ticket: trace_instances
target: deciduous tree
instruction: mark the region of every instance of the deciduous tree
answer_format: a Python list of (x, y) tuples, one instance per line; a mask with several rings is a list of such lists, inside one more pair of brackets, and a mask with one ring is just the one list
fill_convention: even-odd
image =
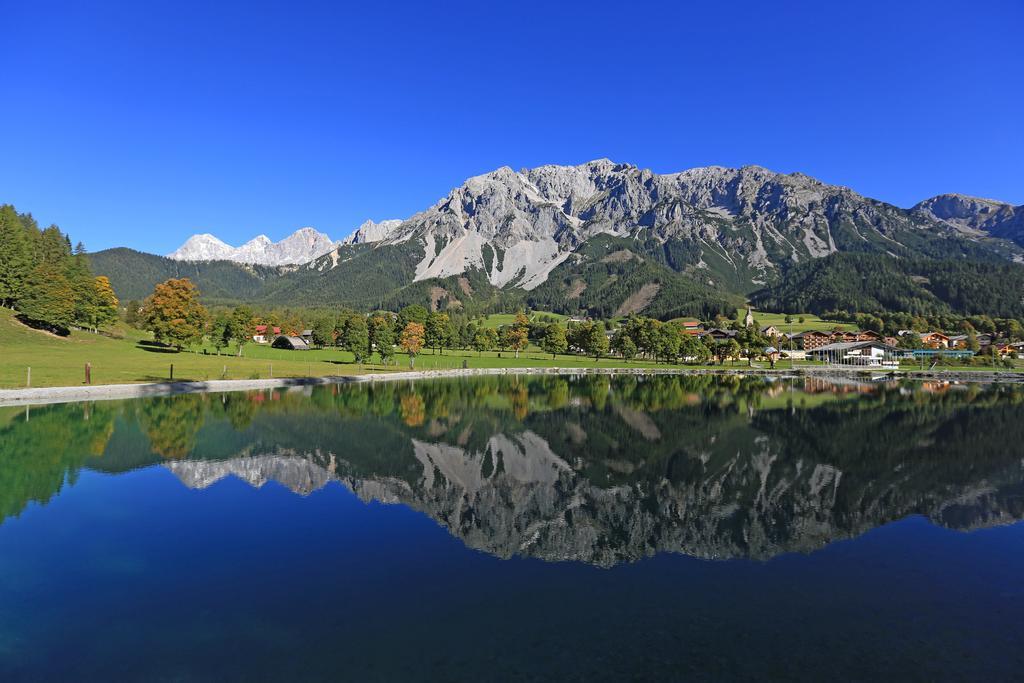
[(382, 364), (387, 365), (388, 361), (394, 356), (394, 340), (392, 322), (389, 318), (384, 315), (375, 315), (370, 319), (369, 330), (369, 343), (377, 351), (380, 356)]
[(472, 343), (473, 349), (478, 351), (478, 354), (482, 354), (483, 351), (491, 350), (497, 345), (498, 341), (497, 331), (492, 328), (481, 327), (476, 330)]
[(560, 323), (550, 323), (547, 328), (541, 341), (541, 348), (547, 353), (552, 353), (552, 360), (559, 354), (565, 353), (568, 348), (565, 329)]
[(399, 346), (409, 355), (410, 363), (410, 368), (413, 368), (415, 363), (415, 357), (423, 348), (425, 332), (423, 324), (415, 322), (408, 322), (402, 330), (399, 340)]
[(142, 315), (146, 329), (152, 331), (156, 340), (173, 345), (180, 350), (184, 345), (194, 343), (202, 338), (209, 317), (205, 308), (199, 301), (200, 292), (188, 278), (171, 279), (156, 285), (153, 293), (145, 302)]
[(369, 336), (367, 323), (365, 318), (361, 313), (350, 317), (346, 322), (342, 334), (343, 343), (346, 350), (354, 354), (356, 363), (363, 363), (368, 355), (369, 343)]
[(435, 354), (450, 343), (451, 333), (451, 323), (449, 317), (446, 313), (434, 312), (427, 316), (425, 324), (425, 345), (434, 349)]

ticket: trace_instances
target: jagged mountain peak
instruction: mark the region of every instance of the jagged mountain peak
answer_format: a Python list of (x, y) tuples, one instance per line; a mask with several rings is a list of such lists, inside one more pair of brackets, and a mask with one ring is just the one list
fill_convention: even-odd
[(240, 263), (276, 266), (306, 263), (333, 249), (337, 244), (326, 235), (308, 226), (300, 229), (276, 243), (265, 235), (260, 235), (248, 241), (240, 247), (233, 247), (208, 233), (191, 236), (181, 247), (167, 255), (171, 259), (185, 261), (197, 261), (226, 260)]
[(911, 211), (920, 216), (939, 221), (956, 229), (970, 234), (989, 235), (1014, 241), (1024, 246), (1024, 206), (1014, 206), (1004, 202), (954, 193), (946, 193), (924, 200), (913, 207)]
[(902, 236), (931, 231), (937, 238), (953, 232), (964, 238), (963, 232), (934, 218), (863, 197), (847, 187), (826, 184), (802, 173), (782, 174), (754, 164), (737, 168), (707, 166), (664, 175), (604, 158), (574, 166), (550, 165), (516, 171), (507, 166), (470, 178), (429, 209), (408, 220), (381, 242), (394, 243), (418, 240), (425, 253), (415, 273), (418, 280), (458, 275), (473, 269), (483, 270), (493, 285), (535, 288), (579, 246), (598, 235), (683, 242), (701, 253), (692, 264), (724, 261), (737, 278), (750, 278), (753, 282), (770, 280), (784, 265), (848, 249), (890, 252), (905, 245)]
[(370, 220), (364, 221), (349, 237), (344, 240), (343, 244), (358, 244), (378, 242), (387, 238), (404, 222), (400, 219), (388, 219), (377, 222)]

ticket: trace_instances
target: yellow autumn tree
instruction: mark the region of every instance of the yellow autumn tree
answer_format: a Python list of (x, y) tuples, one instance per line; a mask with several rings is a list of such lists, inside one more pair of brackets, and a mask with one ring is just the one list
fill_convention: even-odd
[(117, 321), (117, 316), (119, 301), (107, 276), (98, 276), (94, 278), (93, 299), (90, 309), (90, 319), (94, 329), (112, 324)]
[(170, 344), (180, 350), (184, 345), (198, 342), (203, 336), (209, 317), (205, 308), (199, 301), (200, 292), (188, 278), (172, 279), (156, 285), (153, 293), (145, 302), (142, 313), (142, 319), (146, 329), (152, 331), (156, 340)]

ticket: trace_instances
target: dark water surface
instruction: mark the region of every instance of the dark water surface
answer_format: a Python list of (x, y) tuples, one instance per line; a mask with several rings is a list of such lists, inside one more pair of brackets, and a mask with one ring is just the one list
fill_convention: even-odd
[(1024, 481), (1024, 387), (890, 385), (699, 377), (495, 377), (73, 404), (0, 411), (0, 680), (682, 680), (763, 679), (856, 680), (1019, 679), (1024, 673)]

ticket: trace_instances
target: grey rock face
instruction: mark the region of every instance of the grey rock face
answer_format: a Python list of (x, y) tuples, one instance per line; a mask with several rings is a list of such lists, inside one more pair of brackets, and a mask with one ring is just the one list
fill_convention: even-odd
[(321, 488), (332, 479), (332, 473), (307, 459), (293, 455), (281, 454), (244, 457), (221, 461), (182, 460), (169, 462), (164, 465), (188, 487), (194, 489), (204, 489), (229, 476), (234, 476), (257, 488), (261, 487), (269, 481), (276, 481), (298, 494), (305, 495)]
[[(838, 251), (915, 252), (925, 240), (962, 240), (982, 242), (996, 237), (1024, 245), (1024, 210), (1007, 204), (957, 195), (940, 195), (907, 210), (862, 196), (848, 188), (827, 184), (800, 173), (782, 174), (752, 165), (737, 169), (714, 166), (664, 174), (602, 159), (575, 166), (550, 165), (516, 171), (507, 166), (467, 180), (432, 207), (407, 220), (365, 221), (343, 244), (394, 244), (415, 241), (424, 252), (415, 272), (415, 280), (460, 275), (471, 269), (483, 270), (494, 286), (533, 289), (585, 242), (603, 234), (645, 242), (684, 241), (700, 254), (694, 268), (713, 262), (735, 271), (740, 279), (758, 283), (770, 280), (782, 265), (822, 257)], [(209, 235), (196, 235), (169, 257), (182, 260), (222, 259), (269, 265), (304, 264), (333, 251), (340, 243), (308, 227), (275, 244), (263, 235), (236, 249)], [(1024, 252), (1010, 245), (1019, 258)], [(336, 258), (324, 267), (337, 267)]]
[(344, 240), (342, 244), (359, 244), (379, 242), (389, 237), (393, 232), (402, 222), (399, 218), (398, 219), (384, 220), (376, 223), (370, 219), (361, 224), (354, 233)]
[(940, 221), (966, 233), (987, 235), (1012, 240), (1024, 246), (1024, 206), (1014, 206), (1001, 202), (956, 194), (943, 194), (921, 202), (912, 209), (915, 214)]
[(535, 287), (578, 246), (599, 233), (634, 239), (683, 239), (696, 243), (707, 257), (722, 259), (746, 270), (754, 278), (767, 276), (785, 262), (796, 262), (849, 249), (887, 251), (916, 243), (922, 237), (979, 239), (990, 234), (984, 229), (968, 234), (958, 226), (925, 211), (909, 211), (861, 196), (850, 189), (826, 184), (800, 173), (782, 174), (754, 166), (740, 168), (706, 167), (664, 175), (603, 159), (576, 166), (544, 166), (517, 172), (507, 167), (469, 179), (434, 206), (397, 226), (383, 242), (421, 241), (425, 251), (415, 279), (457, 275), (471, 268), (483, 269), (495, 286)]
[(665, 551), (710, 559), (742, 557), (765, 559), (787, 552), (809, 552), (911, 514), (925, 514), (935, 522), (953, 528), (970, 529), (1016, 522), (1020, 513), (1012, 502), (1024, 476), (1024, 464), (1018, 463), (999, 481), (983, 480), (964, 486), (921, 489), (901, 480), (863, 489), (844, 489), (844, 471), (828, 464), (786, 460), (773, 440), (760, 438), (753, 450), (742, 452), (697, 476), (673, 483), (666, 479), (651, 489), (644, 485), (604, 486), (587, 478), (552, 450), (547, 440), (530, 431), (492, 436), (480, 452), (451, 444), (412, 440), (413, 453), (423, 472), (414, 483), (388, 476), (352, 475), (341, 453), (284, 453), (241, 457), (221, 462), (177, 461), (165, 464), (186, 486), (202, 489), (231, 474), (257, 487), (272, 479), (303, 496), (337, 480), (363, 500), (406, 505), (430, 516), (469, 546), (502, 558), (523, 555), (554, 561), (579, 561), (602, 566), (633, 561)]

